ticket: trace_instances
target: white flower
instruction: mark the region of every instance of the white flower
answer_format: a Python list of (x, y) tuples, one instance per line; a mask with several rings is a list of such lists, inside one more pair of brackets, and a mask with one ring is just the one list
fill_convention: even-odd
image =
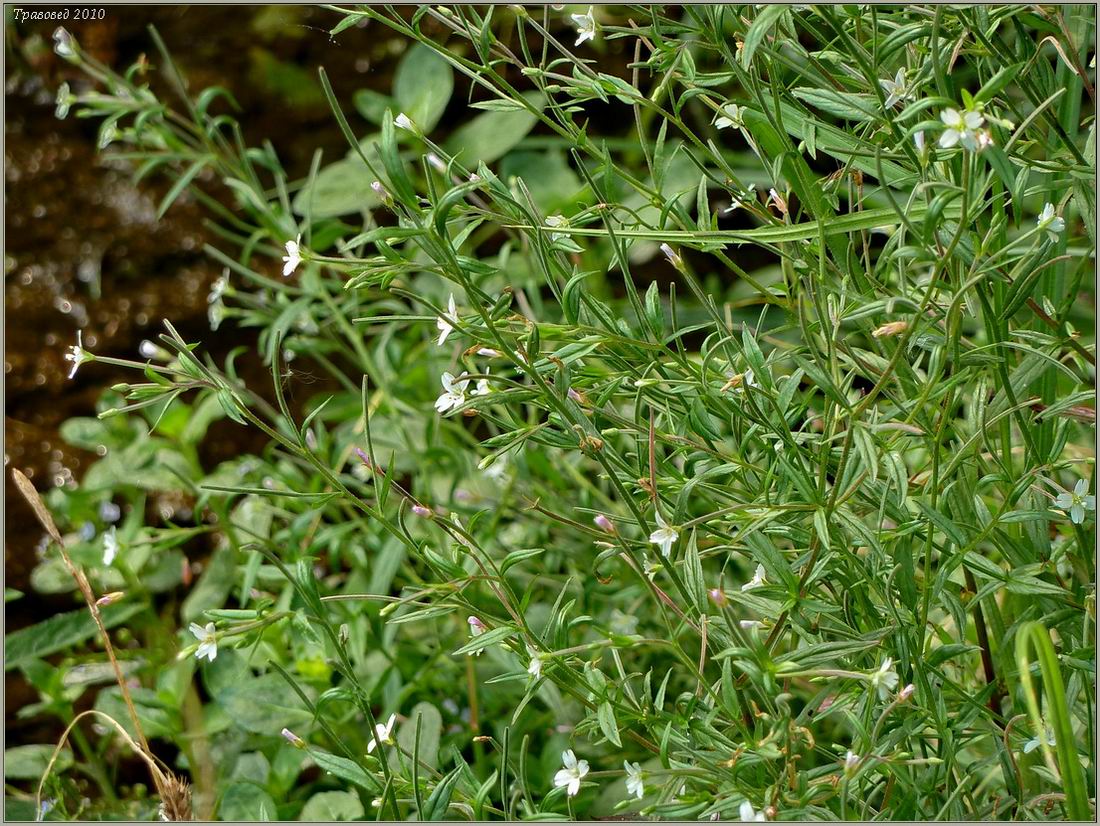
[(1060, 216), (1056, 215), (1054, 204), (1047, 202), (1037, 220), (1037, 225), (1040, 230), (1045, 230), (1051, 240), (1057, 240), (1058, 236), (1065, 228), (1065, 220)]
[(748, 201), (756, 201), (756, 184), (750, 184), (748, 189), (732, 200), (730, 206), (723, 210), (723, 214), (728, 214), (741, 207)]
[(861, 760), (860, 756), (848, 749), (844, 761), (844, 767), (847, 772), (852, 772), (857, 768)]
[(753, 577), (750, 581), (742, 585), (741, 591), (748, 591), (759, 587), (766, 583), (766, 572), (763, 565), (757, 564)]
[(633, 794), (638, 799), (643, 798), (645, 794), (641, 768), (639, 762), (631, 763), (624, 760), (624, 768), (626, 772), (626, 787), (628, 794)]
[(740, 627), (744, 630), (751, 630), (763, 628), (763, 622), (756, 620), (740, 620), (739, 623)]
[(886, 657), (878, 670), (872, 674), (870, 680), (872, 688), (877, 688), (880, 699), (886, 700), (891, 693), (896, 689), (899, 681), (899, 677), (892, 667), (892, 658)]
[(741, 822), (761, 822), (766, 821), (766, 814), (762, 811), (759, 812), (755, 811), (750, 801), (746, 800), (741, 803), (739, 810), (740, 818)]
[(66, 59), (76, 58), (76, 53), (72, 37), (64, 27), (57, 27), (53, 34), (54, 46), (54, 50), (57, 55)]
[(1057, 507), (1070, 514), (1071, 520), (1074, 524), (1080, 524), (1085, 520), (1086, 511), (1095, 511), (1096, 507), (1095, 495), (1088, 495), (1088, 480), (1080, 479), (1076, 484), (1072, 493), (1064, 491), (1055, 498), (1054, 503)]
[(899, 68), (893, 80), (887, 79), (882, 79), (878, 82), (887, 94), (885, 102), (885, 108), (890, 109), (897, 103), (914, 97), (906, 85), (904, 69)]
[(578, 760), (572, 750), (566, 750), (562, 755), (563, 768), (556, 773), (554, 783), (556, 787), (566, 787), (568, 796), (575, 796), (579, 791), (582, 779), (589, 772), (589, 763), (584, 760)]
[(941, 113), (941, 120), (946, 128), (939, 141), (941, 148), (951, 148), (961, 142), (964, 147), (973, 151), (978, 148), (978, 140), (977, 131), (984, 122), (984, 118), (979, 111), (969, 110), (961, 113), (953, 108), (948, 108)]
[(527, 650), (530, 660), (526, 671), (537, 680), (541, 677), (542, 665), (542, 661), (538, 651), (531, 646), (527, 644)]
[(448, 315), (442, 315), (437, 318), (436, 327), (441, 331), (437, 342), (437, 346), (442, 346), (453, 329), (456, 322), (456, 307), (453, 292), (448, 299)]
[(224, 270), (222, 275), (212, 283), (210, 291), (207, 298), (208, 304), (213, 304), (221, 299), (229, 285), (229, 271), (228, 268)]
[(578, 37), (575, 42), (575, 46), (579, 46), (587, 40), (593, 40), (597, 32), (597, 25), (593, 15), (593, 7), (589, 6), (588, 11), (583, 15), (575, 14), (569, 15), (578, 33)]
[[(550, 215), (545, 218), (545, 225), (553, 227), (568, 227), (569, 224), (568, 219), (561, 215)], [(558, 232), (550, 232), (549, 236), (551, 243), (555, 243), (563, 238), (569, 237), (567, 234)]]
[(720, 108), (719, 113), (714, 122), (714, 126), (719, 130), (732, 127), (739, 129), (743, 127), (743, 118), (740, 107), (734, 103), (727, 103)]
[(663, 243), (659, 246), (660, 250), (674, 267), (678, 269), (682, 266), (682, 258), (677, 252), (672, 249), (670, 245), (666, 243)]
[(300, 264), (301, 260), (300, 249), (301, 235), (299, 234), (296, 239), (292, 241), (288, 240), (285, 245), (287, 255), (283, 257), (284, 265), (283, 272), (283, 276), (286, 277), (293, 273)]
[(658, 528), (651, 533), (649, 539), (650, 542), (659, 546), (661, 550), (662, 555), (666, 557), (670, 555), (673, 544), (677, 541), (679, 535), (677, 530), (665, 523), (661, 515), (659, 510), (656, 510), (655, 517)]
[[(1040, 738), (1038, 736), (1026, 742), (1022, 750), (1025, 754), (1029, 753), (1042, 745)], [(1048, 746), (1054, 747), (1056, 744), (1054, 733), (1050, 727), (1045, 727), (1044, 738)]]
[(69, 379), (74, 378), (79, 367), (83, 364), (94, 360), (94, 356), (83, 349), (82, 342), (82, 331), (77, 330), (77, 344), (68, 348), (69, 352), (65, 354), (64, 359), (72, 362), (73, 364), (68, 376)]
[(482, 378), (477, 381), (475, 389), (471, 391), (471, 395), (476, 396), (482, 396), (487, 395), (492, 392), (488, 379)]
[(120, 548), (117, 536), (116, 528), (113, 525), (108, 532), (103, 533), (103, 564), (110, 567)]
[[(486, 628), (485, 624), (477, 617), (472, 615), (467, 618), (467, 622), (470, 628), (470, 632), (471, 638), (475, 638), (481, 635), (485, 632)], [(479, 656), (484, 649), (479, 648), (471, 652), (474, 656)]]
[(190, 631), (200, 642), (195, 654), (196, 659), (201, 659), (205, 656), (210, 662), (214, 661), (217, 655), (217, 643), (215, 631), (215, 626), (213, 622), (208, 622), (205, 627), (199, 625), (195, 623), (191, 623), (189, 627)]
[(925, 139), (923, 130), (916, 131), (913, 137), (916, 148), (919, 153), (923, 153), (925, 148)]
[(500, 352), (494, 349), (486, 347), (482, 347), (477, 350), (477, 354), (486, 357), (498, 357), (501, 355)]
[(368, 743), (367, 752), (372, 753), (375, 748), (380, 744), (393, 744), (392, 731), (396, 718), (396, 714), (391, 714), (388, 720), (385, 724), (376, 724), (375, 729), (375, 737)]
[(441, 381), (444, 391), (437, 399), (435, 403), (435, 409), (441, 414), (461, 406), (465, 401), (465, 390), (469, 383), (469, 379), (457, 378), (448, 372), (444, 372)]
[(415, 126), (409, 117), (403, 113), (399, 113), (394, 120), (394, 125), (411, 132), (415, 132)]
[(67, 117), (71, 106), (76, 97), (71, 94), (69, 84), (66, 82), (59, 87), (56, 98), (55, 116), (59, 119), (63, 119)]

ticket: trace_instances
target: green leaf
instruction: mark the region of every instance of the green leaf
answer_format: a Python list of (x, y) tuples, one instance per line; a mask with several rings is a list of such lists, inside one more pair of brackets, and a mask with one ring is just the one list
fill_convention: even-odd
[(454, 790), (462, 774), (462, 766), (458, 766), (442, 779), (432, 792), (424, 807), (424, 818), (429, 821), (440, 821), (445, 819)]
[[(501, 157), (520, 142), (533, 127), (538, 117), (532, 112), (525, 109), (521, 111), (486, 112), (477, 116), (457, 129), (444, 144), (444, 148), (466, 167), (473, 168), (480, 162), (488, 164)], [(529, 92), (523, 96), (536, 108), (541, 110), (544, 101), (539, 93)]]
[(298, 819), (307, 822), (344, 821), (352, 821), (363, 817), (365, 813), (362, 803), (356, 794), (344, 791), (329, 791), (315, 794), (306, 803)]
[(283, 728), (307, 727), (312, 721), (312, 714), (302, 707), (301, 699), (280, 675), (269, 673), (256, 678), (233, 684), (220, 692), (216, 698), (235, 725), (247, 731), (259, 734), (270, 734), (279, 732)]
[(398, 66), (394, 77), (393, 92), (396, 106), (404, 113), (426, 134), (430, 133), (441, 117), (450, 99), (453, 89), (453, 73), (447, 61), (432, 49), (422, 44), (416, 44), (405, 55)]
[(398, 731), (397, 742), (409, 755), (414, 753), (417, 717), (421, 719), (421, 729), (419, 757), (421, 762), (434, 769), (438, 764), (438, 754), (443, 725), (441, 713), (431, 703), (421, 702), (414, 707)]
[(740, 56), (740, 61), (743, 68), (748, 69), (756, 50), (763, 41), (768, 32), (779, 20), (787, 10), (787, 6), (780, 4), (768, 5), (761, 9), (745, 35), (743, 47)]
[(351, 760), (319, 749), (309, 748), (308, 752), (320, 769), (371, 792), (378, 790), (378, 785), (366, 772), (363, 768)]
[(231, 785), (225, 790), (218, 808), (219, 819), (223, 821), (252, 822), (260, 821), (267, 822), (279, 819), (276, 804), (269, 794), (262, 788), (250, 782), (238, 782)]
[[(5, 670), (9, 670), (33, 659), (46, 657), (89, 639), (98, 632), (94, 621), (85, 607), (74, 611), (57, 615), (34, 625), (5, 635)], [(101, 617), (105, 627), (109, 629), (120, 624), (144, 609), (144, 605), (137, 603), (120, 603), (101, 610)]]
[(311, 209), (313, 219), (334, 217), (373, 208), (380, 203), (370, 184), (376, 179), (360, 158), (356, 157), (343, 159), (325, 167), (317, 174), (312, 186), (299, 191), (293, 202), (293, 211), (299, 215), (305, 215)]
[(610, 702), (605, 701), (598, 706), (597, 711), (597, 718), (601, 731), (610, 742), (617, 747), (621, 747), (621, 742), (615, 717), (613, 708)]
[[(40, 780), (55, 749), (55, 744), (32, 744), (7, 748), (4, 753), (4, 775), (6, 780)], [(60, 773), (73, 764), (72, 752), (65, 747), (60, 753), (51, 771)]]

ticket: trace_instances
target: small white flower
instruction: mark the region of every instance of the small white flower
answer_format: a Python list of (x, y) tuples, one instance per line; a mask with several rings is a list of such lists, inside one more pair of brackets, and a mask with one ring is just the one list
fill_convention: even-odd
[(642, 799), (645, 793), (641, 767), (639, 763), (632, 763), (624, 760), (624, 768), (626, 772), (626, 787), (628, 794), (632, 794), (638, 799)]
[(212, 283), (207, 299), (209, 305), (221, 300), (221, 299), (229, 285), (229, 271), (228, 268), (223, 271), (223, 274)]
[(739, 813), (741, 822), (761, 822), (766, 821), (766, 814), (762, 811), (759, 812), (755, 811), (750, 801), (746, 800), (740, 804)]
[(438, 172), (442, 174), (446, 174), (448, 170), (447, 164), (435, 153), (426, 153), (425, 158), (432, 167)]
[[(1022, 750), (1025, 754), (1029, 753), (1042, 745), (1041, 739), (1037, 736), (1026, 742)], [(1054, 747), (1056, 744), (1054, 733), (1050, 727), (1046, 727), (1044, 734), (1045, 739), (1048, 746)]]
[(394, 125), (411, 132), (416, 132), (415, 126), (409, 117), (403, 113), (399, 113), (394, 120)]
[(763, 565), (757, 564), (753, 577), (750, 581), (742, 585), (741, 591), (748, 591), (760, 587), (766, 583), (766, 572)]
[(878, 670), (872, 674), (870, 680), (872, 688), (877, 688), (880, 699), (884, 700), (888, 698), (892, 692), (896, 689), (899, 682), (899, 677), (892, 667), (892, 658), (886, 657)]
[(477, 350), (477, 354), (486, 357), (498, 357), (501, 355), (500, 352), (494, 349), (486, 347), (482, 347)]
[(680, 269), (683, 263), (680, 255), (667, 243), (662, 243), (659, 248), (666, 258), (675, 268)]
[[(545, 218), (545, 225), (553, 227), (568, 227), (569, 224), (568, 219), (561, 215), (550, 215)], [(551, 243), (555, 243), (563, 238), (569, 237), (567, 234), (558, 232), (550, 232), (549, 236)]]
[(568, 796), (575, 796), (579, 791), (582, 779), (589, 772), (589, 763), (585, 760), (578, 760), (572, 750), (566, 750), (562, 755), (563, 768), (556, 773), (553, 784), (557, 787), (566, 787)]
[(476, 396), (482, 396), (490, 394), (492, 391), (488, 379), (482, 378), (477, 381), (475, 389), (471, 391), (471, 395)]
[(82, 331), (77, 330), (77, 344), (68, 348), (69, 352), (65, 354), (64, 359), (72, 362), (73, 364), (68, 376), (69, 379), (74, 378), (79, 367), (83, 364), (94, 360), (94, 356), (83, 349), (82, 342)]
[(64, 27), (58, 27), (53, 31), (54, 49), (55, 53), (59, 56), (66, 59), (71, 59), (76, 57), (76, 52), (73, 39)]
[(375, 748), (380, 744), (391, 744), (394, 742), (392, 736), (392, 731), (396, 718), (396, 714), (391, 714), (388, 720), (385, 724), (376, 724), (375, 729), (375, 737), (368, 743), (367, 752), (372, 753)]
[(579, 46), (587, 40), (594, 40), (597, 32), (597, 25), (593, 15), (593, 6), (589, 6), (588, 10), (584, 15), (576, 14), (569, 15), (577, 31), (578, 37), (575, 42), (575, 46)]
[(66, 81), (59, 87), (56, 98), (55, 116), (59, 119), (65, 119), (69, 112), (72, 103), (75, 102), (75, 97), (71, 93), (69, 85)]
[(856, 769), (861, 761), (861, 757), (850, 750), (848, 750), (845, 757), (844, 762), (845, 771), (850, 773)]
[(437, 317), (436, 327), (441, 331), (437, 342), (437, 346), (442, 346), (453, 329), (457, 319), (455, 302), (453, 292), (448, 299), (448, 314)]
[(1088, 495), (1089, 484), (1087, 480), (1079, 478), (1072, 492), (1064, 492), (1058, 495), (1054, 501), (1055, 506), (1070, 514), (1071, 520), (1074, 524), (1082, 524), (1088, 511), (1095, 511), (1096, 507), (1095, 495)]
[(1059, 234), (1063, 232), (1065, 228), (1065, 220), (1060, 216), (1056, 215), (1054, 204), (1047, 202), (1037, 220), (1037, 225), (1040, 230), (1045, 230), (1048, 236), (1052, 240), (1057, 240)]
[(917, 149), (918, 153), (923, 153), (925, 148), (925, 139), (923, 130), (916, 131), (913, 136), (914, 143)]
[(465, 403), (465, 392), (470, 380), (459, 377), (458, 379), (449, 372), (444, 372), (441, 381), (444, 391), (437, 399), (435, 403), (435, 408), (440, 415)]
[(189, 628), (190, 632), (198, 639), (200, 643), (195, 653), (196, 659), (207, 658), (209, 662), (213, 662), (217, 655), (217, 643), (214, 622), (208, 622), (205, 627), (199, 625), (195, 623), (190, 623)]
[(897, 103), (914, 97), (906, 85), (904, 69), (899, 68), (893, 80), (887, 79), (882, 79), (878, 82), (887, 94), (885, 102), (885, 108), (890, 109)]
[(723, 214), (728, 214), (743, 206), (748, 202), (756, 202), (756, 184), (750, 184), (748, 188), (737, 197), (732, 200), (730, 206), (723, 210)]
[(651, 580), (652, 580), (660, 568), (660, 564), (652, 564), (647, 554), (643, 552), (642, 557), (644, 574)]
[[(469, 626), (471, 638), (475, 638), (481, 635), (485, 632), (486, 628), (485, 624), (477, 617), (472, 615), (467, 618), (467, 622)], [(479, 648), (469, 653), (475, 656), (480, 656), (484, 649)]]
[(115, 558), (120, 548), (116, 529), (113, 525), (108, 531), (103, 534), (103, 565), (110, 566)]
[(538, 651), (531, 646), (527, 644), (527, 650), (530, 660), (526, 671), (537, 680), (541, 677), (542, 665), (542, 661)]
[(720, 108), (719, 113), (714, 121), (714, 126), (720, 130), (726, 128), (735, 128), (739, 129), (743, 127), (743, 116), (740, 107), (734, 103), (727, 103)]
[(953, 108), (947, 108), (941, 114), (941, 120), (945, 126), (945, 132), (941, 135), (939, 143), (942, 148), (950, 148), (960, 143), (966, 148), (972, 150), (978, 149), (978, 140), (977, 131), (985, 121), (981, 113), (973, 110), (968, 110), (962, 113)]
[(740, 620), (739, 623), (740, 627), (744, 630), (755, 630), (763, 627), (763, 622), (756, 620)]
[(663, 556), (667, 557), (670, 555), (673, 544), (677, 541), (679, 534), (677, 530), (665, 523), (661, 515), (659, 510), (655, 510), (655, 517), (658, 528), (651, 533), (649, 539), (650, 543), (658, 545)]
[(286, 277), (292, 274), (300, 264), (302, 260), (300, 250), (301, 235), (299, 234), (296, 239), (292, 241), (288, 240), (285, 245), (286, 253), (282, 260), (284, 261), (283, 276)]

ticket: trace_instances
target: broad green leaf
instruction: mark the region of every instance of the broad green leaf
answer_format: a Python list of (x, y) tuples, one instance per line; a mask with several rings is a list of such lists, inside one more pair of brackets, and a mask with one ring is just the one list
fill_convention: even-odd
[(356, 794), (344, 791), (328, 791), (315, 794), (305, 804), (298, 820), (312, 822), (350, 821), (362, 818), (365, 813), (362, 803)]
[[(7, 748), (4, 753), (4, 775), (6, 780), (40, 780), (55, 750), (55, 744), (32, 744)], [(60, 751), (52, 770), (56, 773), (62, 772), (72, 765), (73, 761), (72, 753), (67, 747)]]
[(234, 821), (241, 822), (267, 822), (279, 819), (276, 804), (267, 791), (252, 782), (237, 782), (229, 786), (224, 793), (218, 807), (218, 816), (220, 820), (230, 822)]
[(433, 768), (438, 765), (439, 747), (443, 724), (441, 714), (431, 703), (422, 702), (414, 706), (407, 719), (401, 726), (397, 735), (397, 742), (407, 753), (414, 754), (417, 717), (421, 720), (421, 729), (419, 758), (422, 763)]
[(441, 117), (450, 99), (453, 88), (453, 73), (447, 61), (432, 49), (422, 44), (416, 44), (408, 51), (399, 64), (394, 77), (393, 93), (396, 106), (404, 113), (426, 134), (430, 133)]
[[(8, 634), (5, 638), (5, 670), (9, 670), (32, 659), (45, 657), (83, 642), (96, 634), (97, 629), (94, 621), (85, 607), (75, 611), (59, 614), (34, 625)], [(142, 610), (144, 605), (137, 603), (121, 603), (102, 609), (101, 615), (104, 626), (109, 629), (122, 623)]]

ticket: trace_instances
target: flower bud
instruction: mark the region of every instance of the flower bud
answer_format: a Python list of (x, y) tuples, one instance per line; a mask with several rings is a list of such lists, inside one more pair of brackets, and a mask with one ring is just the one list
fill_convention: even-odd
[(899, 692), (898, 699), (898, 703), (903, 703), (908, 701), (912, 697), (915, 692), (915, 688), (914, 684), (908, 684)]
[(415, 126), (409, 117), (403, 113), (399, 113), (394, 120), (394, 125), (402, 129), (412, 132), (416, 132)]
[(728, 601), (723, 590), (719, 588), (713, 588), (708, 591), (708, 596), (713, 603), (720, 608), (724, 607), (728, 602)]
[(877, 338), (886, 337), (892, 337), (903, 333), (909, 326), (907, 321), (896, 321), (889, 322), (879, 327), (872, 332), (872, 335)]
[(413, 513), (420, 517), (427, 518), (432, 517), (432, 510), (429, 508), (419, 503), (415, 503), (412, 508)]
[(607, 516), (603, 514), (598, 514), (593, 520), (595, 525), (605, 532), (613, 534), (617, 532), (615, 526)]
[(346, 646), (350, 639), (350, 626), (346, 623), (344, 623), (339, 626), (338, 633), (338, 639), (341, 645)]
[(672, 249), (670, 245), (666, 243), (661, 243), (660, 249), (670, 263), (677, 269), (682, 269), (683, 263), (681, 256), (677, 252)]
[(104, 607), (119, 601), (125, 597), (125, 593), (120, 591), (113, 592), (109, 592), (98, 599), (95, 603), (97, 607)]
[(301, 738), (287, 728), (282, 728), (281, 734), (289, 743), (297, 748), (301, 749), (305, 748), (305, 743)]

